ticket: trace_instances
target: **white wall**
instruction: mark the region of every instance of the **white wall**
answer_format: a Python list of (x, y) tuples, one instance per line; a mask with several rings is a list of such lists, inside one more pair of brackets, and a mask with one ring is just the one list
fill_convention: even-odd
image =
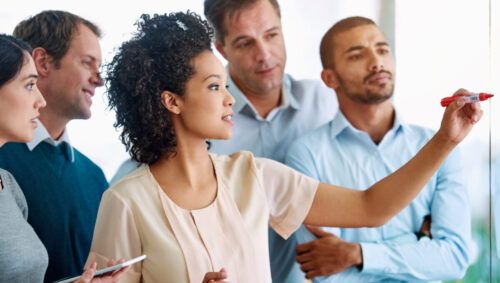
[[(12, 2), (0, 11), (0, 33), (11, 33), (18, 22), (43, 10), (54, 9), (69, 11), (92, 21), (99, 25), (104, 33), (101, 43), (104, 59), (104, 63), (111, 60), (114, 49), (123, 41), (129, 39), (134, 29), (134, 23), (139, 17), (141, 13), (164, 13), (189, 10), (203, 14), (203, 0), (158, 1), (148, 0), (129, 2), (86, 0), (88, 1), (47, 0), (43, 1), (29, 0), (28, 1)], [(379, 9), (379, 1), (368, 0), (342, 1), (318, 0), (314, 1), (281, 1), (282, 15), (285, 39), (287, 45), (288, 59), (286, 70), (298, 78), (319, 79), (321, 68), (319, 57), (319, 42), (324, 32), (335, 22), (344, 17), (354, 15), (362, 15), (376, 19)], [(69, 127), (71, 139), (75, 146), (102, 167), (108, 179), (112, 177), (120, 163), (128, 157), (123, 146), (118, 139), (118, 133), (113, 129), (114, 114), (106, 110), (106, 104), (103, 94), (105, 88), (101, 88), (96, 91), (92, 108), (92, 118), (88, 120), (78, 120), (70, 122)]]

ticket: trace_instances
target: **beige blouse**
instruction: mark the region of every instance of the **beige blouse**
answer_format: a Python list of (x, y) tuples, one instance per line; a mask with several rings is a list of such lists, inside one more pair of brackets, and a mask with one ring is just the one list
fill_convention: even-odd
[(271, 282), (268, 249), (268, 225), (285, 238), (295, 231), (304, 220), (310, 208), (317, 188), (318, 182), (279, 163), (268, 159), (254, 158), (250, 152), (241, 152), (228, 156), (210, 155), (214, 165), (217, 182), (217, 195), (213, 203), (204, 208), (190, 211), (177, 206), (164, 192), (154, 178), (146, 164), (142, 166), (106, 191), (101, 201), (90, 255), (87, 262), (98, 261), (99, 267), (103, 267), (109, 258), (131, 258), (146, 254), (146, 260), (133, 266), (122, 278), (122, 282), (201, 282), (206, 272), (219, 271), (223, 266), (227, 270), (229, 282)]

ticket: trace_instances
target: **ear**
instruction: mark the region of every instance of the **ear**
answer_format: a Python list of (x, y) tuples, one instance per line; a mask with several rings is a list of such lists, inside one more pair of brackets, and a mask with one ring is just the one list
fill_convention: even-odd
[(46, 77), (50, 71), (50, 69), (52, 65), (51, 58), (50, 56), (44, 48), (38, 47), (33, 50), (32, 55), (37, 71), (39, 76)]
[(215, 46), (217, 50), (224, 58), (225, 59), (227, 60), (227, 58), (226, 54), (224, 50), (224, 46), (223, 43), (218, 40), (216, 40), (215, 45)]
[(338, 85), (337, 78), (334, 71), (330, 69), (323, 69), (321, 73), (321, 78), (325, 85), (333, 89), (337, 89)]
[(161, 94), (161, 101), (165, 108), (170, 112), (177, 115), (181, 113), (182, 101), (178, 95), (172, 92), (168, 91), (163, 91)]

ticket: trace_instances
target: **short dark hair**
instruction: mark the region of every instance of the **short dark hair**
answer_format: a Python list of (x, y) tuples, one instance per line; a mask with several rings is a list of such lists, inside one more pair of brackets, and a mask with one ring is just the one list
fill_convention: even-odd
[(23, 65), (26, 63), (26, 59), (32, 51), (31, 47), (25, 42), (20, 39), (9, 35), (4, 34), (0, 34), (0, 87), (1, 87), (8, 82), (18, 75), (21, 70)]
[(334, 40), (336, 36), (340, 33), (344, 32), (356, 27), (366, 25), (376, 25), (374, 21), (368, 18), (358, 16), (354, 16), (343, 19), (334, 24), (325, 34), (322, 39), (320, 45), (320, 56), (323, 68), (327, 69), (333, 67), (333, 58)]
[(230, 17), (235, 13), (260, 1), (269, 1), (275, 9), (279, 17), (281, 17), (280, 7), (277, 0), (205, 0), (204, 5), (204, 14), (207, 19), (213, 27), (215, 31), (216, 39), (222, 43), (224, 43), (224, 38), (228, 30), (225, 27), (225, 20)]
[(208, 23), (200, 18), (197, 14), (188, 11), (154, 16), (142, 15), (137, 23), (137, 31), (133, 38), (121, 45), (113, 59), (107, 66), (108, 82), (107, 96), (109, 100), (109, 108), (116, 111), (116, 118), (115, 127), (124, 127), (120, 136), (122, 142), (133, 159), (139, 162), (151, 164), (159, 159), (162, 154), (175, 154), (176, 140), (170, 113), (162, 104), (161, 97), (162, 92), (169, 91), (179, 95), (184, 95), (186, 84), (195, 72), (192, 65), (192, 60), (201, 53), (205, 51), (212, 51), (211, 46), (213, 32)]
[(89, 21), (71, 13), (65, 11), (47, 10), (20, 22), (14, 29), (13, 35), (22, 39), (30, 44), (34, 48), (40, 47), (44, 48), (51, 57), (57, 67), (61, 59), (69, 49), (71, 41), (80, 24), (82, 24), (90, 29), (97, 37), (101, 38), (101, 30), (96, 25)]

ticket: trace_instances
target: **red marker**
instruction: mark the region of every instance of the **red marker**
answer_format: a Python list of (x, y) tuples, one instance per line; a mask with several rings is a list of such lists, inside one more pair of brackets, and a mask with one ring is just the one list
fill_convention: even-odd
[(464, 99), (465, 103), (471, 103), (475, 102), (484, 101), (494, 96), (493, 94), (483, 93), (473, 93), (469, 96), (458, 96), (446, 97), (441, 100), (441, 106), (446, 107), (456, 100), (462, 98)]

